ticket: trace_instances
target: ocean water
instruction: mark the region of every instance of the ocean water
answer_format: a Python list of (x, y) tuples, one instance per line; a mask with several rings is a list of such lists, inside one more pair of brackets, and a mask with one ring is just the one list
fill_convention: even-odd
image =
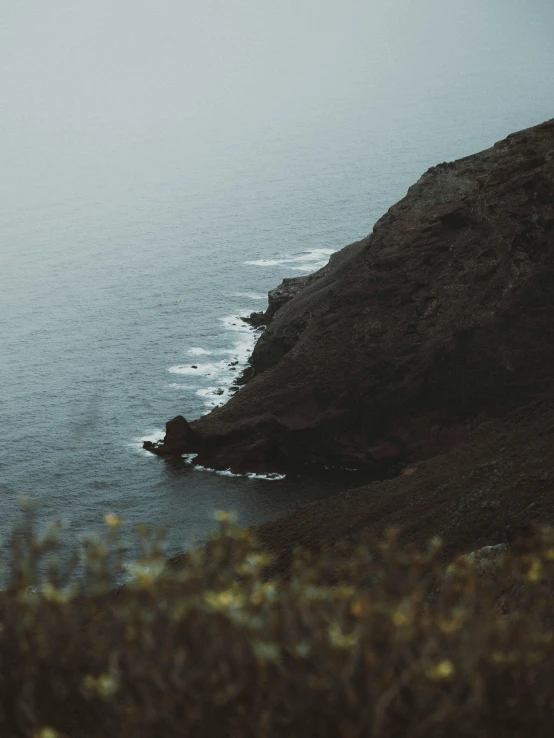
[(543, 90), (529, 90), (525, 98), (507, 89), (493, 101), (469, 85), (466, 98), (444, 92), (439, 96), (376, 99), (354, 110), (320, 111), (294, 127), (269, 129), (235, 137), (216, 149), (172, 129), (126, 141), (30, 137), (12, 129), (3, 135), (0, 216), (0, 489), (1, 500), (0, 533), (4, 541), (20, 515), (20, 496), (36, 499), (38, 522), (68, 519), (73, 536), (102, 531), (105, 512), (121, 515), (128, 533), (141, 521), (168, 528), (168, 554), (176, 553), (209, 534), (215, 509), (235, 510), (245, 526), (276, 517), (304, 502), (347, 488), (355, 478), (330, 472), (277, 480), (228, 476), (191, 468), (183, 459), (163, 460), (141, 450), (142, 440), (161, 436), (165, 421), (179, 413), (192, 420), (228, 397), (228, 387), (250, 353), (256, 334), (237, 317), (266, 307), (266, 293), (285, 277), (307, 273), (322, 266), (333, 251), (368, 234), (376, 221), (429, 166), (486, 148), (513, 131), (541, 122), (554, 114)]

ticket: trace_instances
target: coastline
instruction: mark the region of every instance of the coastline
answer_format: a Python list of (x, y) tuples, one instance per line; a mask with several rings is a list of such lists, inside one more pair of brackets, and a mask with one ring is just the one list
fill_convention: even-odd
[(313, 504), (255, 528), (260, 538), (284, 561), (295, 545), (313, 547), (398, 524), (404, 529), (405, 543), (422, 543), (433, 535), (445, 536), (452, 553), (503, 542), (511, 525), (554, 522), (551, 473), (554, 468), (553, 300), (554, 262), (554, 120), (541, 125), (517, 133), (478, 154), (432, 168), (380, 219), (369, 236), (335, 253), (327, 266), (310, 275), (285, 281), (271, 292), (267, 311), (247, 317), (251, 325), (266, 326), (253, 349), (246, 385), (226, 405), (191, 423), (180, 415), (168, 422), (164, 442), (148, 449), (160, 455), (196, 453), (199, 465), (238, 474), (266, 474), (312, 466), (349, 466), (375, 471), (396, 465), (395, 476)]
[[(252, 350), (253, 375), (242, 391), (223, 406), (190, 423), (178, 421), (155, 451), (161, 454), (199, 453), (198, 463), (213, 468), (258, 472), (283, 471), (283, 467), (307, 464), (369, 466), (388, 460), (429, 456), (458, 442), (464, 433), (464, 420), (482, 412), (496, 414), (520, 403), (532, 392), (550, 352), (544, 324), (526, 297), (533, 281), (538, 295), (549, 289), (543, 274), (548, 243), (550, 156), (553, 122), (512, 135), (481, 153), (432, 168), (377, 223), (369, 236), (334, 253), (327, 266), (308, 276), (274, 315)], [(525, 366), (531, 325), (541, 350), (532, 354), (534, 366)], [(526, 202), (527, 190), (537, 187), (536, 201)], [(540, 243), (538, 250), (526, 244), (528, 237)]]

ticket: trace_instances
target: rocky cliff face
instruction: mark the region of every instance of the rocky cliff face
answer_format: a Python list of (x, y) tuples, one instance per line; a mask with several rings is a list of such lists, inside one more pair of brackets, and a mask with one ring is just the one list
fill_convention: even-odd
[(432, 168), (378, 221), (371, 235), (335, 254), (325, 268), (292, 284), (264, 322), (268, 324), (252, 355), (252, 378), (228, 404), (189, 424), (180, 419), (168, 425), (165, 442), (150, 449), (160, 454), (199, 452), (199, 464), (236, 470), (274, 471), (311, 462), (373, 467), (393, 460), (412, 461), (430, 457), (464, 440), (479, 421), (502, 416), (551, 386), (554, 356), (554, 120), (534, 128), (514, 134), (485, 152)]

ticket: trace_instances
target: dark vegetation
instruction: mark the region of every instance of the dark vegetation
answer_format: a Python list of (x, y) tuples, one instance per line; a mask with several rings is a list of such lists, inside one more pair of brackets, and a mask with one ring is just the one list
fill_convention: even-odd
[(554, 696), (554, 528), (534, 528), (514, 536), (508, 548), (462, 556), (449, 564), (439, 538), (422, 548), (401, 546), (394, 529), (382, 538), (338, 542), (318, 552), (295, 551), (289, 571), (274, 579), (271, 574), (271, 560), (248, 531), (241, 530), (225, 515), (219, 515), (219, 528), (205, 548), (191, 552), (178, 566), (166, 567), (160, 538), (140, 530), (143, 554), (132, 568), (133, 580), (114, 590), (123, 569), (117, 518), (107, 515), (108, 533), (104, 540), (84, 546), (84, 568), (78, 584), (69, 571), (62, 575), (55, 561), (56, 529), (41, 539), (32, 533), (31, 521), (12, 541), (9, 585), (0, 598), (0, 735), (4, 737), (67, 738), (269, 737), (446, 736), (550, 736)]

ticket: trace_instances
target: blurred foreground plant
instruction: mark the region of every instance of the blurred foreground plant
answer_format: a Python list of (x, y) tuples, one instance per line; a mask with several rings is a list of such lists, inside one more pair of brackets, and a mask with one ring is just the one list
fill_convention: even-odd
[(432, 540), (426, 550), (402, 550), (394, 530), (382, 540), (369, 539), (357, 544), (343, 542), (319, 553), (296, 551), (288, 578), (270, 579), (271, 558), (248, 532), (239, 528), (227, 514), (218, 515), (219, 527), (205, 547), (191, 552), (178, 568), (163, 564), (163, 535), (140, 529), (141, 557), (127, 569), (133, 578), (123, 587), (113, 589), (124, 568), (119, 540), (120, 519), (107, 514), (105, 539), (84, 543), (83, 575), (78, 581), (57, 565), (41, 568), (41, 561), (56, 549), (58, 527), (41, 539), (32, 534), (32, 514), (28, 514), (26, 534), (13, 537), (10, 586), (0, 595), (0, 736), (31, 736), (43, 738), (171, 738), (175, 736), (329, 737), (382, 736), (545, 736), (551, 734), (550, 719), (554, 705), (554, 609), (551, 592), (554, 575), (554, 532), (539, 528), (511, 551), (499, 551), (492, 568), (484, 568), (479, 556), (462, 556), (446, 568), (439, 539)]

